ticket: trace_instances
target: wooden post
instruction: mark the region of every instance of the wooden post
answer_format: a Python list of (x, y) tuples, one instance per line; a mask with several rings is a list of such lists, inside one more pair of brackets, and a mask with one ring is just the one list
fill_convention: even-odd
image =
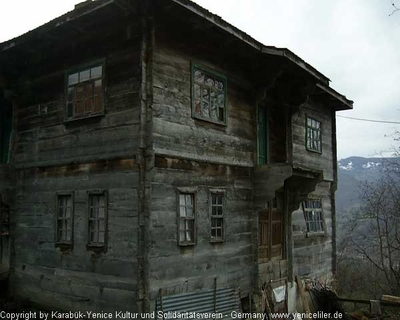
[(305, 292), (303, 286), (302, 281), (300, 277), (296, 276), (296, 282), (299, 290), (305, 313), (310, 313), (310, 309), (307, 298), (305, 295)]

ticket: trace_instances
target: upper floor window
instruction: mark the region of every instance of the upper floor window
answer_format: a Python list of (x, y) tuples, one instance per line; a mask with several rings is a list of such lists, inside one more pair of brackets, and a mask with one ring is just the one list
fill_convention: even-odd
[(194, 64), (192, 67), (192, 115), (193, 117), (209, 121), (220, 124), (226, 124), (226, 103), (227, 81), (225, 76), (216, 74), (216, 73)]
[(56, 243), (60, 245), (72, 245), (73, 239), (73, 206), (74, 202), (72, 193), (67, 193), (65, 194), (57, 194), (57, 206), (56, 229)]
[(94, 246), (101, 247), (105, 246), (106, 241), (107, 227), (107, 193), (103, 191), (97, 192), (89, 192), (88, 203), (89, 201), (89, 246)]
[(304, 216), (307, 228), (307, 232), (324, 232), (324, 227), (322, 207), (322, 203), (321, 199), (308, 199), (310, 200), (303, 201), (302, 205), (304, 214)]
[(67, 74), (67, 90), (66, 113), (66, 120), (68, 120), (89, 117), (93, 115), (103, 114), (104, 110), (103, 94), (104, 78), (104, 66), (102, 62), (94, 65), (76, 70)]
[(211, 241), (223, 241), (224, 239), (224, 193), (211, 193)]
[(322, 152), (321, 129), (321, 122), (317, 120), (310, 117), (307, 117), (306, 122), (306, 146), (307, 150), (319, 152)]
[(179, 245), (195, 245), (195, 215), (194, 194), (192, 193), (179, 193), (179, 202), (178, 229)]

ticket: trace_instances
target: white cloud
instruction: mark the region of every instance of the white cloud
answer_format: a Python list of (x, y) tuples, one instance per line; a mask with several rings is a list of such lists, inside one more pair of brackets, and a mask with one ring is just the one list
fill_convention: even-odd
[[(213, 12), (266, 45), (288, 48), (315, 67), (332, 80), (332, 87), (356, 102), (354, 111), (338, 113), (354, 117), (400, 121), (400, 92), (398, 85), (400, 78), (400, 44), (398, 40), (400, 33), (400, 12), (390, 17), (387, 15), (393, 10), (390, 1), (337, 0), (333, 1), (303, 0), (287, 0), (283, 1), (267, 0), (194, 0), (199, 4)], [(38, 0), (32, 1), (15, 0), (0, 2), (0, 43), (35, 28), (68, 11), (72, 10), (75, 4), (82, 1), (72, 0), (55, 1), (51, 0)], [(384, 136), (393, 133), (398, 126), (342, 119), (338, 119), (338, 156), (342, 158), (352, 155), (368, 156), (390, 149), (394, 144), (393, 140)]]

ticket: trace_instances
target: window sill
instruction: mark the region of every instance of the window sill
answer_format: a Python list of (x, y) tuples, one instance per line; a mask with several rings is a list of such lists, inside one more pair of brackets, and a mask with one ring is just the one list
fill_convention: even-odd
[(322, 154), (322, 149), (321, 151), (312, 149), (310, 149), (306, 147), (306, 150), (310, 152), (318, 154)]
[(71, 251), (73, 250), (73, 244), (71, 243), (62, 243), (60, 242), (55, 244), (55, 247), (59, 248), (62, 252)]
[(64, 119), (64, 123), (71, 123), (76, 122), (82, 120), (97, 118), (105, 116), (105, 114), (106, 113), (103, 112), (99, 113), (91, 114), (79, 117), (67, 118)]
[(204, 117), (196, 114), (192, 114), (192, 118), (194, 119), (203, 121), (211, 123), (225, 127), (227, 127), (227, 123), (226, 122), (222, 122), (214, 120), (210, 118)]
[(327, 234), (323, 231), (318, 231), (316, 232), (307, 232), (306, 235), (307, 238), (318, 237), (325, 237), (326, 235)]
[(106, 251), (106, 247), (105, 244), (87, 244), (86, 249), (92, 251), (96, 252), (97, 253), (105, 252)]
[(224, 239), (211, 239), (210, 242), (210, 244), (217, 244), (224, 243)]
[(196, 244), (193, 242), (183, 242), (179, 243), (180, 248), (181, 247), (186, 247), (193, 246)]
[(285, 263), (287, 259), (278, 257), (274, 257), (269, 259), (267, 258), (259, 258), (258, 260), (258, 264), (262, 264), (279, 263)]

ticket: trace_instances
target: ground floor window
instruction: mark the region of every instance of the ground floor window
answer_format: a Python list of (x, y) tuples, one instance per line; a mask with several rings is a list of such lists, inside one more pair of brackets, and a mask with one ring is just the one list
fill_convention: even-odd
[(178, 223), (179, 229), (178, 233), (179, 239), (179, 245), (195, 245), (195, 216), (194, 193), (179, 193), (179, 214), (178, 219), (179, 219)]
[(314, 232), (324, 232), (324, 225), (323, 216), (322, 203), (321, 199), (308, 199), (310, 200), (303, 201), (302, 206), (305, 220), (307, 228), (307, 232), (313, 233)]
[(106, 241), (107, 225), (107, 192), (90, 192), (89, 195), (89, 246), (105, 246)]

